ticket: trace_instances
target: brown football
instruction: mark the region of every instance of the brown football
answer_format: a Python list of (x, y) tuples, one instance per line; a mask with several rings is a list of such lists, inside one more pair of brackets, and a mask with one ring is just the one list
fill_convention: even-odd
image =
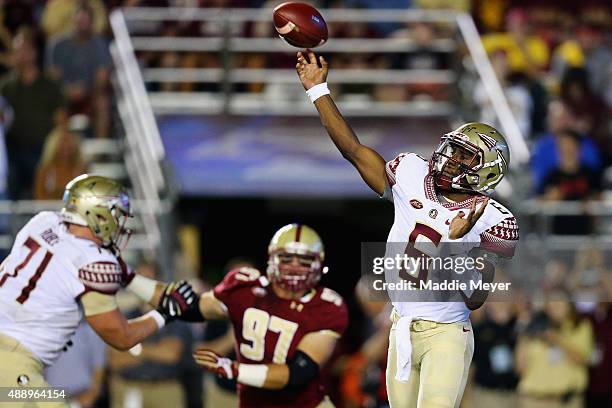
[(327, 41), (328, 37), (328, 31), (327, 26), (321, 14), (312, 6), (304, 3), (296, 2), (287, 2), (279, 5), (273, 10), (273, 19), (276, 30), (281, 38), (291, 45), (300, 48), (313, 48), (321, 45)]

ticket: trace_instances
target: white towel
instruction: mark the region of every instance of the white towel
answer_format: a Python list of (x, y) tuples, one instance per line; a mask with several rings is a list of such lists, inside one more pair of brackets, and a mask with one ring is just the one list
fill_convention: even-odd
[(395, 379), (401, 382), (408, 382), (411, 372), (411, 356), (412, 352), (411, 335), (410, 329), (413, 318), (410, 316), (402, 316), (396, 323), (396, 331), (395, 335), (396, 349), (396, 361), (397, 367)]

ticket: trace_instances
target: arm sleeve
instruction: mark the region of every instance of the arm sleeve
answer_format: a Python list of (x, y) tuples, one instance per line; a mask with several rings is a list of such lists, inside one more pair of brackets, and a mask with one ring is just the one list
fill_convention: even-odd
[(391, 189), (394, 186), (396, 182), (397, 170), (401, 161), (410, 154), (408, 153), (401, 153), (392, 160), (387, 162), (385, 166), (385, 172), (388, 184)]
[(515, 217), (509, 217), (504, 219), (495, 225), (489, 228), (480, 234), (480, 248), (487, 251), (503, 257), (509, 258), (513, 257), (519, 238), (519, 228), (517, 223)]

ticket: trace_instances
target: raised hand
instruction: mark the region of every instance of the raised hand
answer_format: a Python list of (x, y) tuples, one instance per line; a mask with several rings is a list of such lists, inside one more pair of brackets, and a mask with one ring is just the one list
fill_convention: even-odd
[(449, 239), (458, 239), (466, 235), (472, 228), (482, 215), (489, 201), (488, 197), (485, 199), (478, 209), (476, 209), (476, 196), (472, 202), (469, 213), (466, 218), (463, 218), (465, 214), (462, 210), (452, 219), (449, 229)]
[(233, 379), (238, 376), (238, 364), (231, 359), (218, 356), (214, 351), (206, 349), (199, 349), (194, 352), (193, 356), (197, 364), (206, 370), (213, 373), (222, 378)]
[(316, 55), (310, 50), (306, 50), (308, 60), (301, 51), (297, 53), (297, 60), (296, 69), (303, 86), (307, 90), (314, 86), (325, 82), (328, 74), (328, 62), (321, 56), (318, 57), (318, 62)]

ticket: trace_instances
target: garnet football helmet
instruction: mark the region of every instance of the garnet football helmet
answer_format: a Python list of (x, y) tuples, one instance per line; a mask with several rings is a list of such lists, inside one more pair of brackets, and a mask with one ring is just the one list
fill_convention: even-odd
[(125, 227), (128, 217), (131, 217), (131, 212), (129, 198), (126, 190), (118, 182), (105, 177), (83, 174), (70, 181), (66, 186), (63, 199), (64, 205), (60, 214), (65, 222), (88, 227), (95, 236), (101, 240), (103, 246), (119, 251), (126, 243), (132, 232)]
[(503, 135), (493, 127), (483, 123), (466, 123), (453, 131), (442, 136), (441, 142), (433, 154), (429, 162), (429, 171), (437, 187), (446, 190), (474, 192), (485, 194), (489, 194), (502, 179), (507, 172), (510, 160), (510, 156), (508, 146)]
[(310, 227), (300, 224), (290, 224), (283, 227), (276, 232), (270, 242), (268, 249), (269, 257), (267, 271), (268, 278), (284, 289), (295, 292), (309, 289), (317, 285), (322, 275), (328, 269), (321, 266), (324, 260), (324, 246), (318, 234)]

